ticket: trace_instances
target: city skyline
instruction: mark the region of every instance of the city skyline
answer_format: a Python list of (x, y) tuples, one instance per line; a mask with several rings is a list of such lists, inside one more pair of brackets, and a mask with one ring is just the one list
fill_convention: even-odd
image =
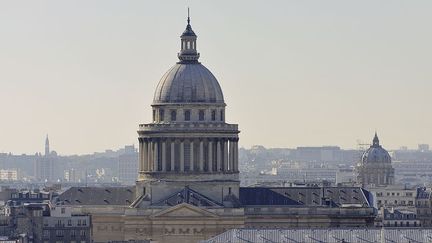
[(419, 143), (431, 144), (432, 116), (425, 112), (432, 101), (428, 93), (431, 88), (430, 60), (432, 31), (427, 28), (431, 3), (421, 1), (405, 6), (402, 1), (380, 2), (367, 1), (356, 4), (331, 1), (325, 3), (299, 2), (276, 2), (278, 6), (255, 2), (249, 3), (247, 11), (239, 15), (245, 3), (201, 3), (196, 1), (172, 3), (173, 4), (127, 1), (121, 3), (107, 1), (102, 9), (100, 3), (76, 2), (72, 3), (48, 1), (44, 4), (1, 2), (1, 26), (6, 31), (0, 43), (2, 48), (0, 81), (3, 87), (0, 92), (0, 104), (4, 115), (1, 124), (0, 152), (28, 153), (43, 152), (43, 140), (46, 134), (50, 135), (53, 149), (62, 154), (80, 154), (120, 147), (124, 144), (137, 144), (137, 124), (151, 121), (149, 104), (153, 98), (153, 92), (164, 71), (177, 61), (178, 43), (175, 38), (184, 27), (187, 5), (191, 6), (192, 23), (198, 32), (200, 60), (214, 72), (225, 92), (228, 122), (235, 121), (239, 123), (241, 132), (240, 146), (249, 147), (255, 144), (261, 144), (267, 147), (283, 147), (337, 145), (346, 148), (355, 148), (357, 139), (369, 143), (376, 129), (384, 145), (391, 150), (404, 145), (415, 149)]

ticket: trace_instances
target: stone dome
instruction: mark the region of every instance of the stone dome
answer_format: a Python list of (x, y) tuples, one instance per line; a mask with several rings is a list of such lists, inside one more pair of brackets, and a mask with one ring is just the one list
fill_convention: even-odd
[(178, 55), (180, 61), (168, 70), (161, 79), (158, 84), (154, 96), (153, 105), (176, 104), (200, 104), (225, 105), (222, 90), (215, 76), (204, 66), (198, 62), (200, 55), (197, 51), (196, 46), (197, 37), (190, 24), (190, 18), (188, 17), (186, 29), (185, 30), (180, 37), (181, 41), (181, 49)]
[(206, 67), (199, 63), (178, 63), (170, 68), (160, 80), (155, 92), (153, 104), (174, 103), (219, 103), (223, 104), (224, 102), (223, 94), (220, 86), (216, 78)]
[(388, 152), (379, 144), (379, 140), (377, 134), (375, 134), (375, 136), (373, 140), (373, 144), (371, 145), (369, 149), (366, 150), (362, 156), (362, 162), (363, 164), (372, 163), (391, 163), (391, 158)]

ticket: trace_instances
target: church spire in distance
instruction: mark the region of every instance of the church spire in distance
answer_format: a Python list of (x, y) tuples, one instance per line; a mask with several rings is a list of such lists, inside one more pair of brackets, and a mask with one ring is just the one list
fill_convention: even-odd
[(49, 145), (49, 141), (48, 134), (46, 135), (45, 146), (45, 156), (48, 156), (50, 152)]
[(375, 130), (375, 135), (373, 139), (373, 147), (379, 147), (380, 146), (379, 141), (379, 139), (377, 135), (377, 133)]
[(178, 52), (178, 57), (180, 61), (180, 63), (198, 63), (199, 56), (200, 56), (196, 49), (196, 44), (197, 36), (192, 29), (191, 25), (190, 24), (190, 16), (189, 7), (188, 10), (187, 24), (186, 28), (180, 37), (181, 39), (181, 49), (179, 53)]

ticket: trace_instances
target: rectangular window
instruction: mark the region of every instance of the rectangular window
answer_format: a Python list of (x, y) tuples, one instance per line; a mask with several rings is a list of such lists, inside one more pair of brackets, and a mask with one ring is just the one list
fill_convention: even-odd
[(75, 230), (71, 230), (70, 233), (71, 238), (75, 238), (76, 236), (76, 231)]
[(156, 110), (153, 110), (152, 113), (152, 117), (154, 123), (156, 120)]
[(159, 111), (159, 119), (160, 121), (164, 121), (164, 111), (165, 110), (161, 109)]
[(186, 121), (190, 121), (191, 117), (191, 111), (189, 110), (185, 110), (184, 116), (185, 120)]
[(177, 114), (175, 110), (171, 110), (171, 121), (176, 121), (176, 116)]
[(224, 112), (222, 109), (220, 112), (220, 121), (224, 121)]
[(204, 110), (200, 110), (199, 113), (199, 119), (200, 121), (204, 121), (205, 117), (205, 111)]
[(43, 230), (43, 237), (45, 238), (49, 238), (50, 236), (50, 232), (47, 230)]
[(80, 230), (80, 236), (85, 237), (86, 235), (86, 231), (84, 230)]
[(72, 220), (70, 218), (68, 221), (68, 226), (72, 226)]
[(216, 110), (212, 110), (212, 112), (211, 117), (212, 121), (216, 121)]
[(65, 214), (65, 208), (61, 208), (61, 214)]
[(56, 230), (56, 236), (59, 237), (63, 237), (64, 235), (64, 231), (62, 230)]

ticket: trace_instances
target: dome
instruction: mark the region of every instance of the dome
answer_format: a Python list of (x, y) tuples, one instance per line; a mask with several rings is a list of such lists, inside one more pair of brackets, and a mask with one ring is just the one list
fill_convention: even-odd
[(368, 149), (365, 152), (362, 156), (362, 161), (364, 164), (371, 163), (391, 163), (391, 158), (388, 152), (379, 144), (379, 140), (377, 134), (375, 134), (375, 136), (373, 140), (373, 145)]
[(199, 63), (178, 63), (171, 68), (170, 68), (160, 80), (155, 92), (153, 104), (174, 103), (219, 103), (224, 104), (223, 94), (220, 86), (217, 80), (211, 72), (206, 67)]
[(154, 95), (153, 105), (170, 104), (201, 103), (210, 103), (220, 105), (225, 105), (222, 90), (217, 80), (211, 72), (204, 66), (198, 62), (200, 56), (196, 49), (196, 43), (197, 37), (190, 24), (190, 20), (188, 16), (186, 29), (180, 37), (181, 41), (181, 49), (178, 54), (179, 62), (168, 70), (159, 82)]

